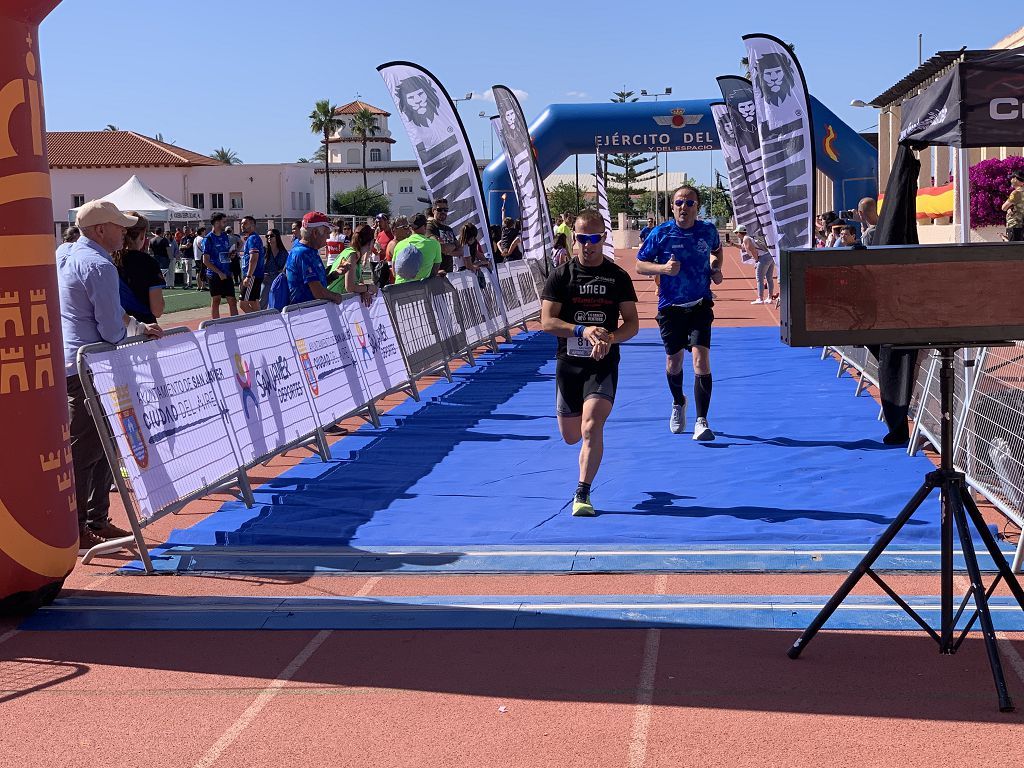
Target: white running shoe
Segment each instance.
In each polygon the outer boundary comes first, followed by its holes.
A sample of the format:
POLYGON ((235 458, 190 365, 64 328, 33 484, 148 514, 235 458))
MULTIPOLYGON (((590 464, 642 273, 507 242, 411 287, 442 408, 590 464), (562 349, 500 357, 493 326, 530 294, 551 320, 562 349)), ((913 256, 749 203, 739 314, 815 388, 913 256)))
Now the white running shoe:
POLYGON ((766 303, 768 303, 761 299, 758 299, 751 302, 752 305, 760 305, 766 303))
POLYGON ((686 428, 686 424, 685 401, 683 405, 679 405, 673 404, 670 419, 670 431, 675 434, 681 434, 685 432, 686 428))
POLYGON ((715 439, 715 435, 708 425, 706 418, 700 417, 696 419, 694 430, 693 439, 699 441, 712 441, 715 439))

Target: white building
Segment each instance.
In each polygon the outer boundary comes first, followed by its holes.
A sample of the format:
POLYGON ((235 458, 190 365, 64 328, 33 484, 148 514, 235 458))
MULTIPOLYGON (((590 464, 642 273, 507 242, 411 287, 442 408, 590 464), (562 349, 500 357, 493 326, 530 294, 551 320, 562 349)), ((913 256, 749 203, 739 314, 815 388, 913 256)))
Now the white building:
MULTIPOLYGON (((116 190, 134 174, 149 187, 171 199, 200 210, 207 221, 214 212, 224 212, 232 221, 249 214, 260 220, 274 221, 287 234, 289 222, 312 210, 327 211, 323 164, 317 163, 248 164, 226 165, 207 156, 129 131, 70 131, 47 133, 54 220, 58 232, 68 225, 68 210, 116 190)), ((378 133, 367 141, 367 189, 387 193, 393 215, 408 215, 425 208, 425 203, 418 199, 427 197, 416 160, 393 160, 391 156, 392 139, 387 112, 357 100, 335 110, 344 124, 328 142, 332 194, 363 187, 362 141, 351 132, 350 118, 364 107, 377 118, 378 133)))
POLYGON ((96 132, 52 132, 47 134, 54 223, 67 225, 69 209, 116 190, 134 173, 151 188, 171 199, 199 209, 207 220, 212 213, 220 211, 235 219, 248 215, 277 222, 279 226, 313 209, 317 201, 313 168, 310 164, 253 164, 225 165, 204 155, 161 142, 130 131, 100 131, 96 132))

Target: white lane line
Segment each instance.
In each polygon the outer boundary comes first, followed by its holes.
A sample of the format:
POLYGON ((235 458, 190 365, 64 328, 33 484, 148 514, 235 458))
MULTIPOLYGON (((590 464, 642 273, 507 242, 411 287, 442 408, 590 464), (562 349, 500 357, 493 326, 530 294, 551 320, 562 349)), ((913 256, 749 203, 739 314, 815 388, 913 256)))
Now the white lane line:
MULTIPOLYGON (((1001 654, 1008 663, 1021 682, 1024 682, 1024 660, 1013 645, 1009 638, 1002 633, 996 632, 997 643, 1001 654)), ((965 592, 970 586, 970 581, 965 577, 957 574, 954 578, 954 587, 961 592, 965 592)))
POLYGON ((264 688, 250 705, 239 717, 195 764, 193 768, 210 768, 272 700, 301 667, 331 634, 332 630, 320 630, 292 660, 273 682, 264 688))
POLYGON ((20 630, 16 629, 12 629, 0 635, 0 645, 7 641, 11 639, 20 633, 20 630))
MULTIPOLYGON (((660 645, 661 629, 649 629, 646 634, 640 674, 636 691, 636 705, 628 753, 628 768, 642 768, 646 760, 648 737, 652 712, 652 706, 655 678, 660 645)), ((655 594, 664 595, 667 589, 668 579, 667 574, 660 574, 655 579, 654 590, 655 594)))
POLYGON ((379 576, 368 578, 366 582, 354 593, 354 597, 364 597, 368 595, 383 578, 379 576))

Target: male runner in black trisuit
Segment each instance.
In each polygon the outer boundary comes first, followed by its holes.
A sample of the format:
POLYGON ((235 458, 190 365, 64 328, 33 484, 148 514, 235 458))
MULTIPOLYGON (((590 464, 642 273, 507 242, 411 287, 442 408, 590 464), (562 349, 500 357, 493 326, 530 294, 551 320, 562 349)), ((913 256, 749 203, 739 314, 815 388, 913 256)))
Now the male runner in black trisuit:
POLYGON ((575 240, 580 246, 577 256, 557 268, 550 274, 542 293, 542 328, 558 337, 556 373, 556 409, 560 433, 568 445, 583 441, 579 458, 579 482, 572 504, 573 516, 593 516, 595 511, 590 498, 590 489, 603 455, 603 428, 613 405, 618 375, 619 345, 637 334, 639 327, 635 291, 628 273, 603 256, 604 222, 598 210, 586 209, 575 220, 575 240))

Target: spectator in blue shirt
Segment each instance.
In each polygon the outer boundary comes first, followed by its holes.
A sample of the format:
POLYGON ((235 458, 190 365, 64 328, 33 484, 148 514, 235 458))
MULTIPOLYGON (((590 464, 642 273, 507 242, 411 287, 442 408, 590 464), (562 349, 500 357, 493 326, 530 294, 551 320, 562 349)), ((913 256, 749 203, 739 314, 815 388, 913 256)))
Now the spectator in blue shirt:
POLYGON ((206 267, 211 301, 211 316, 214 320, 220 317, 220 302, 222 297, 227 301, 230 317, 238 314, 235 296, 235 288, 230 269, 232 242, 225 230, 225 214, 217 212, 210 217, 211 230, 202 241, 203 262, 206 267))
POLYGON ((262 239, 256 232, 256 222, 252 216, 246 216, 240 221, 241 234, 244 239, 241 256, 241 270, 242 278, 240 288, 240 303, 242 311, 246 313, 260 311, 260 299, 265 268, 265 247, 262 239))
POLYGON ((94 420, 85 405, 85 393, 77 372, 77 350, 86 345, 103 341, 113 344, 123 341, 130 333, 158 337, 163 334, 158 325, 129 320, 121 306, 118 272, 111 259, 111 253, 124 247, 126 231, 138 221, 136 217, 123 214, 113 203, 97 200, 88 202, 78 210, 76 222, 82 236, 58 257, 57 270, 70 426, 70 438, 80 532, 80 554, 110 539, 132 536, 129 532, 114 526, 109 519, 109 492, 113 479, 94 420))
POLYGON ((303 218, 299 233, 300 241, 291 248, 286 267, 286 276, 289 292, 289 304, 293 304, 320 299, 328 300, 337 304, 342 301, 343 295, 327 289, 327 277, 325 265, 319 254, 319 250, 325 246, 331 229, 331 224, 327 216, 320 212, 309 212, 303 218))
POLYGON ((655 219, 652 217, 647 218, 647 225, 641 229, 639 235, 641 242, 645 241, 648 235, 652 232, 656 225, 655 219))
POLYGON ((656 227, 646 238, 637 255, 638 274, 657 276, 659 289, 658 322, 667 357, 666 372, 673 403, 670 419, 670 432, 684 433, 686 399, 682 391, 683 377, 682 370, 684 351, 690 350, 695 375, 694 392, 697 418, 692 439, 707 441, 715 438, 707 422, 712 386, 709 352, 713 319, 711 282, 721 283, 721 244, 715 224, 697 219, 701 201, 699 190, 686 184, 672 192, 674 218, 656 227))

